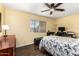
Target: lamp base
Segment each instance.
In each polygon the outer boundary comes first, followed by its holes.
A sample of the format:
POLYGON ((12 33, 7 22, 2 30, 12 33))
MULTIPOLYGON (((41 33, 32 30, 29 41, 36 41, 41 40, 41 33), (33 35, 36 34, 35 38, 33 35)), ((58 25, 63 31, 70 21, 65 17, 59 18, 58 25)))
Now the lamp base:
POLYGON ((4 35, 4 37, 7 37, 7 35, 4 35))
POLYGON ((7 35, 6 35, 3 36, 5 41, 6 43, 7 35))

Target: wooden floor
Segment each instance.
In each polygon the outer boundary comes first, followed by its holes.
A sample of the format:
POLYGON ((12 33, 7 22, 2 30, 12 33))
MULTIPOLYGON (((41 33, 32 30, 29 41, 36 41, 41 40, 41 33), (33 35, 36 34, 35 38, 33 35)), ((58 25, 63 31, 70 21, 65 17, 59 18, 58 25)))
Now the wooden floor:
POLYGON ((39 50, 39 47, 33 44, 31 45, 30 45, 22 47, 16 49, 16 56, 52 56, 44 50, 42 51, 39 50))

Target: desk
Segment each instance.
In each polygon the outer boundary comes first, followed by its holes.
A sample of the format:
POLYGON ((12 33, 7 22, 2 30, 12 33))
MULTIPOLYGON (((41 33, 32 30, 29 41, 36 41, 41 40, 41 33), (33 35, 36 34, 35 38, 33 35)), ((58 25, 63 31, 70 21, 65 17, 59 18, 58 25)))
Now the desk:
POLYGON ((8 35, 6 38, 6 40, 4 36, 1 36, 0 39, 0 55, 2 56, 3 55, 14 56, 15 55, 16 43, 16 39, 15 35, 8 35))

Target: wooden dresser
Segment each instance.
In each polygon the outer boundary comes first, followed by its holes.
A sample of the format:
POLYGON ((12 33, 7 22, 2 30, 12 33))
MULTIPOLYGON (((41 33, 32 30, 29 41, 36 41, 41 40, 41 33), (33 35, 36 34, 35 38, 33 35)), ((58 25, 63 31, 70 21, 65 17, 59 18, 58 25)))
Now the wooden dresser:
POLYGON ((6 38, 6 40, 4 36, 1 36, 0 39, 0 56, 15 56, 16 46, 16 39, 15 35, 8 35, 6 38))

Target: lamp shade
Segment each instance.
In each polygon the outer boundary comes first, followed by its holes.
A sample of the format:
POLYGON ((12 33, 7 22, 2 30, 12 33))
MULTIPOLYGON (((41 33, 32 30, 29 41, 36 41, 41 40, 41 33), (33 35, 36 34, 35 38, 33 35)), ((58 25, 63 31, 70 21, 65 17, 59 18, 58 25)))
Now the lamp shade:
POLYGON ((9 30, 9 26, 7 25, 2 25, 2 30, 9 30))

